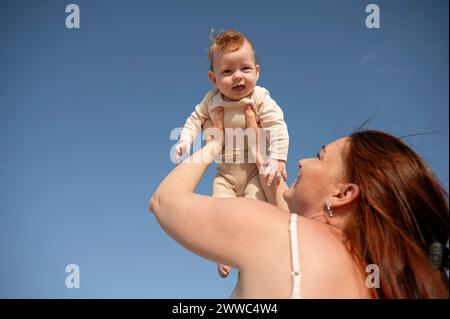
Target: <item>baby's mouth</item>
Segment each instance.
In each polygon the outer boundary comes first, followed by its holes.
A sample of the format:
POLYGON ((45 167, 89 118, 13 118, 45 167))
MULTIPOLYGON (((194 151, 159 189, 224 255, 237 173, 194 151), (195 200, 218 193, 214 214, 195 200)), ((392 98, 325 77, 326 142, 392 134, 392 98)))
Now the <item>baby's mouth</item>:
POLYGON ((233 86, 232 89, 233 91, 237 92, 241 92, 245 90, 245 85, 235 85, 237 86, 233 86))

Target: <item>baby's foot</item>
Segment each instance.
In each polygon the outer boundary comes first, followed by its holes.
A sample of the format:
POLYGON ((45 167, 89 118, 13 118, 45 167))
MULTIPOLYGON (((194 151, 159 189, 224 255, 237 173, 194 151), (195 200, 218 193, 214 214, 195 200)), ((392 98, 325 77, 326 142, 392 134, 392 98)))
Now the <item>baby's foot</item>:
POLYGON ((228 276, 230 272, 231 272, 232 268, 226 265, 224 265, 218 264, 218 269, 219 275, 223 278, 229 277, 228 276))

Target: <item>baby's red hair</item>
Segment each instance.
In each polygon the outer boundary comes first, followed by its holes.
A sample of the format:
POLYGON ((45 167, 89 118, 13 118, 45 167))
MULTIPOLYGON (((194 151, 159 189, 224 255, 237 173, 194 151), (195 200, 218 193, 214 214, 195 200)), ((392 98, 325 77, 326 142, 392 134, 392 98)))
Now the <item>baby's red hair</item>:
POLYGON ((208 51, 208 57, 210 61, 210 70, 213 71, 213 65, 214 55, 226 51, 236 51, 240 49, 245 43, 249 44, 253 51, 255 59, 256 64, 256 56, 254 48, 251 42, 242 33, 235 30, 227 30, 211 36, 211 44, 208 51))

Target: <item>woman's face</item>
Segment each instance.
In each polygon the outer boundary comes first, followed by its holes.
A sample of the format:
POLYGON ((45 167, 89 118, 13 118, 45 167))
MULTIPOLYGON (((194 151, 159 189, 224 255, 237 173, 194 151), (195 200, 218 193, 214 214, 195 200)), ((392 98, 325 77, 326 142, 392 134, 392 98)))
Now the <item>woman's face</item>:
POLYGON ((322 147, 315 158, 303 159, 299 161, 299 170, 297 178, 288 190, 284 193, 284 197, 289 207, 290 211, 306 216, 316 213, 323 210, 325 206, 325 201, 330 198, 337 190, 339 184, 345 182, 343 157, 344 149, 348 142, 348 138, 342 138, 322 147))

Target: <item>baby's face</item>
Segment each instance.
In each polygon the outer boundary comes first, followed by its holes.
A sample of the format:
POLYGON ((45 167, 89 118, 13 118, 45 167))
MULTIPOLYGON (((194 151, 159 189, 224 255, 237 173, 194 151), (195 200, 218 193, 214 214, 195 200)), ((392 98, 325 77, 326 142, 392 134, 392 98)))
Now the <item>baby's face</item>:
POLYGON ((253 51, 250 45, 246 42, 239 50, 230 52, 216 53, 213 60, 213 71, 208 71, 208 76, 211 81, 224 96, 224 98, 227 98, 231 100, 239 100, 251 94, 259 77, 259 65, 255 64, 255 59, 253 51))

